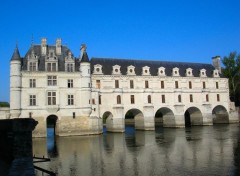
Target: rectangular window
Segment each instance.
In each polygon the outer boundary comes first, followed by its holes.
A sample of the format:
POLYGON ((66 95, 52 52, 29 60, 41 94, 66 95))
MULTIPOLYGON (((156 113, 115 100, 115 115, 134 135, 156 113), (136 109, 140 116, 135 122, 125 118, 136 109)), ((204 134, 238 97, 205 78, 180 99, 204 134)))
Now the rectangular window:
POLYGON ((149 83, 146 79, 145 82, 145 88, 149 88, 149 83))
POLYGON ((134 95, 131 95, 131 104, 134 104, 135 102, 134 95))
POLYGON ((47 71, 49 72, 53 71, 57 71, 56 63, 47 63, 47 71))
POLYGON ((178 102, 181 103, 181 95, 178 95, 178 102))
POLYGON ((210 95, 206 94, 206 102, 209 102, 209 96, 210 95))
POLYGON ((30 104, 29 102, 30 106, 36 106, 36 95, 30 95, 29 99, 30 101, 29 100, 30 104))
POLYGON ((194 95, 190 94, 190 102, 193 102, 193 96, 194 95))
POLYGON ((73 66, 73 64, 67 64, 67 72, 73 72, 74 71, 73 66))
POLYGON ((35 88, 36 86, 36 79, 31 79, 30 78, 29 83, 30 88, 35 88))
POLYGON ((36 71, 36 62, 30 62, 29 65, 29 71, 36 71))
POLYGON ((99 99, 98 100, 100 105, 101 103, 101 95, 99 95, 99 99))
POLYGON ((178 81, 175 81, 175 87, 176 89, 179 88, 178 83, 178 81))
POLYGON ((216 84, 216 89, 219 89, 219 85, 217 81, 216 84))
POLYGON ((48 92, 48 96, 47 94, 48 98, 48 105, 56 105, 56 92, 48 92))
POLYGON ((48 86, 56 86, 57 84, 57 76, 48 76, 48 86))
POLYGON ((92 104, 96 105, 95 104, 95 99, 92 99, 92 104))
POLYGON ((115 88, 119 88, 119 80, 115 80, 115 88))
POLYGON ((164 89, 164 81, 161 81, 161 88, 164 89))
POLYGON ((68 95, 68 105, 74 105, 74 95, 68 95))
POLYGON ((133 89, 134 88, 134 84, 133 80, 130 80, 130 88, 133 89))
POLYGON ((101 85, 100 80, 96 80, 96 88, 99 89, 100 89, 101 85))
POLYGON ((206 87, 206 83, 205 82, 201 83, 203 84, 203 89, 207 88, 206 87))
POLYGON ((68 79, 68 88, 73 88, 73 80, 72 79, 68 79))
POLYGON ((189 81, 189 89, 192 89, 192 83, 193 82, 189 81))
POLYGON ((219 103, 220 99, 220 94, 217 94, 217 100, 219 103))
POLYGON ((162 103, 165 103, 165 95, 162 95, 162 103))

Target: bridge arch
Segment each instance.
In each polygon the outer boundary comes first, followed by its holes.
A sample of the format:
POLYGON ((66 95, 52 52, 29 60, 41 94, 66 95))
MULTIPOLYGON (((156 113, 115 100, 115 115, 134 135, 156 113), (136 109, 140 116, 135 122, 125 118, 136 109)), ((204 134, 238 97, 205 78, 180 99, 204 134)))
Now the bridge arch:
POLYGON ((105 125, 106 129, 106 131, 109 131, 113 126, 112 122, 113 116, 113 114, 109 111, 107 111, 103 113, 102 117, 103 121, 103 125, 105 125))
POLYGON ((212 111, 213 120, 213 124, 222 124, 229 123, 229 115, 227 110, 224 106, 220 105, 218 105, 214 107, 212 111))
POLYGON ((156 127, 160 126, 167 127, 175 127, 175 118, 174 114, 172 110, 166 107, 161 107, 163 108, 160 108, 156 111, 155 116, 155 125, 156 127))
POLYGON ((199 125, 203 125, 203 117, 201 112, 200 109, 199 109, 196 107, 190 107, 185 111, 184 115, 185 119, 185 127, 187 127, 199 125))
POLYGON ((128 110, 125 115, 125 125, 134 125, 136 130, 144 129, 144 116, 141 110, 133 108, 133 109, 128 110))
POLYGON ((58 131, 57 130, 57 124, 58 116, 57 116, 53 114, 51 115, 49 115, 46 119, 47 136, 50 136, 48 135, 53 136, 51 135, 55 136, 56 135, 58 131))

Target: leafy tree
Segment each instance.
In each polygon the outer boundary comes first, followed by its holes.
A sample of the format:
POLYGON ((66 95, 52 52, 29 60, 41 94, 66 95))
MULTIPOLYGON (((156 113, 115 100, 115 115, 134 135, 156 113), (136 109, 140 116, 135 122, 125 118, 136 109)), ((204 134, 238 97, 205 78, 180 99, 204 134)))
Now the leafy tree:
POLYGON ((10 107, 9 103, 7 102, 0 102, 0 107, 10 107))
POLYGON ((228 55, 230 56, 225 56, 222 61, 224 68, 222 72, 225 77, 229 78, 229 82, 230 96, 231 100, 233 100, 236 104, 239 98, 239 94, 238 92, 240 89, 240 55, 236 52, 232 52, 228 55))

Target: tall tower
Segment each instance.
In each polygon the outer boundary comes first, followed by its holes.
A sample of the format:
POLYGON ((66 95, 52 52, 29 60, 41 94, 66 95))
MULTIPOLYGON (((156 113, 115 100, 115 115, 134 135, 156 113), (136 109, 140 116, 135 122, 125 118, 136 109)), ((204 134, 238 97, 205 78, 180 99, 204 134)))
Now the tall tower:
POLYGON ((13 53, 10 63, 10 117, 13 118, 17 118, 20 116, 21 112, 21 59, 17 45, 13 53))
POLYGON ((89 59, 87 54, 86 49, 87 48, 85 44, 82 44, 80 50, 81 50, 80 61, 80 69, 82 82, 81 80, 81 105, 83 108, 82 115, 85 116, 90 116, 92 110, 91 101, 91 79, 90 64, 89 59))

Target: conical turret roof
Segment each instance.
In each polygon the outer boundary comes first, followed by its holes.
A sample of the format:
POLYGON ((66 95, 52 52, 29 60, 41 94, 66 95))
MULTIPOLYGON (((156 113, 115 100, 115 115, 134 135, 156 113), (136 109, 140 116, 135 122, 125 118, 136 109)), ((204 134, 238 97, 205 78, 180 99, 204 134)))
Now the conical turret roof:
POLYGON ((81 59, 81 62, 89 62, 89 59, 86 51, 84 51, 81 59))
POLYGON ((21 59, 19 51, 17 45, 16 48, 15 48, 12 56, 11 61, 16 60, 22 61, 21 60, 21 59))

